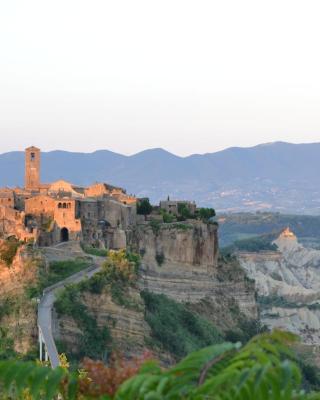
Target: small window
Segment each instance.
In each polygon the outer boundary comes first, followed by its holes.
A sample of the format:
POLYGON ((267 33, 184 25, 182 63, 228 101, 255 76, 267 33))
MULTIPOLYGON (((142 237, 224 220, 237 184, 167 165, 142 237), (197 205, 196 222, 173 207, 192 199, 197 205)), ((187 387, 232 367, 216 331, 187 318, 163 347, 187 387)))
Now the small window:
POLYGON ((67 208, 67 204, 65 203, 63 203, 63 208, 66 209, 67 208))
POLYGON ((58 206, 58 208, 62 208, 62 203, 59 203, 58 206))
POLYGON ((30 156, 30 160, 33 161, 35 160, 35 153, 33 152, 31 152, 30 156))

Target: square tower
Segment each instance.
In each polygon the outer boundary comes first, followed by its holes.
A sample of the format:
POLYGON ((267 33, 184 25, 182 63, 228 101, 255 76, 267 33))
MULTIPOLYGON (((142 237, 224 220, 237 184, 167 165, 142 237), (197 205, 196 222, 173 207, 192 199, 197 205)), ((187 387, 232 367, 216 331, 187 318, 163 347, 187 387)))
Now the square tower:
POLYGON ((39 190, 40 184, 40 149, 33 146, 25 149, 25 189, 30 190, 39 190))

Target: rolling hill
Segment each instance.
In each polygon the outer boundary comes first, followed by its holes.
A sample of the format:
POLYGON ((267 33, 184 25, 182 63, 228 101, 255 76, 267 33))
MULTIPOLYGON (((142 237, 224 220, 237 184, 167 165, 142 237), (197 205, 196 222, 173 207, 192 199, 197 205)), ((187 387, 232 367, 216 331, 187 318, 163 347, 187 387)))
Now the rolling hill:
MULTIPOLYGON (((48 182, 63 178, 74 183, 85 185, 97 181, 105 181, 111 184, 123 186, 130 193, 140 196, 149 196, 154 203, 170 195, 171 198, 192 199, 203 205, 212 206, 221 211, 240 211, 269 210, 285 212, 320 214, 320 143, 306 144, 293 144, 281 142, 277 142, 248 148, 231 148, 218 152, 200 155, 196 154, 186 157, 180 157, 159 148, 146 150, 131 156, 122 155, 106 150, 101 150, 91 153, 78 153, 62 151, 42 152, 42 182, 48 182)), ((8 152, 0 155, 0 186, 14 186, 23 184, 24 166, 24 152, 8 152)))

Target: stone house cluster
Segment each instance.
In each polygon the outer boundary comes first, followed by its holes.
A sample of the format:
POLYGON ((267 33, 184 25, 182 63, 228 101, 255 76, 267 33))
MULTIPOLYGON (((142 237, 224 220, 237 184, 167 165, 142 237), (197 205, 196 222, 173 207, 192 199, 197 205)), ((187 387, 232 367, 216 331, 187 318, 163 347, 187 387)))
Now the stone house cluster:
POLYGON ((13 235, 24 241, 33 240, 41 246, 47 246, 70 240, 81 240, 89 244, 100 245, 115 249, 126 247, 126 236, 125 232, 128 227, 136 222, 136 197, 127 195, 124 189, 103 183, 96 183, 88 187, 80 187, 63 180, 47 184, 41 183, 40 176, 40 148, 30 147, 25 150, 25 188, 0 188, 0 234, 7 236, 13 235))

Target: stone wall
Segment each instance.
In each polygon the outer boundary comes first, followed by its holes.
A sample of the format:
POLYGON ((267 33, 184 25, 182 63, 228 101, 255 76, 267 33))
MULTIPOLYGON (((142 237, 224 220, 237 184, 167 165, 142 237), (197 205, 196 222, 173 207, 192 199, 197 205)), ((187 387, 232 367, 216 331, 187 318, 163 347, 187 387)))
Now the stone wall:
POLYGON ((91 199, 87 201, 83 201, 79 202, 79 215, 81 218, 83 242, 90 244, 98 244, 103 245, 108 248, 117 249, 126 248, 127 244, 125 230, 130 226, 135 223, 136 211, 135 205, 131 206, 125 205, 110 198, 102 198, 95 201, 91 199))
POLYGON ((45 214, 46 215, 54 216, 55 204, 55 200, 52 198, 48 196, 44 195, 39 195, 26 200, 25 203, 25 210, 26 214, 35 215, 45 214))

